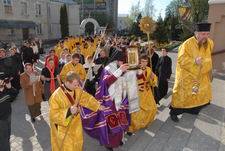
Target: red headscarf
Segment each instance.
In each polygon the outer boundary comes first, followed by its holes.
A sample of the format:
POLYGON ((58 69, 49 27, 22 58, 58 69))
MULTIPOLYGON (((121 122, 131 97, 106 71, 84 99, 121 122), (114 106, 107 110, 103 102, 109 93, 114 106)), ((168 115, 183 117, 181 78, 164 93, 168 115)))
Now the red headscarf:
POLYGON ((56 87, 55 89, 55 79, 54 75, 55 69, 55 64, 52 68, 49 63, 50 59, 48 59, 46 63, 46 67, 47 67, 50 73, 50 90, 51 94, 55 91, 56 87))

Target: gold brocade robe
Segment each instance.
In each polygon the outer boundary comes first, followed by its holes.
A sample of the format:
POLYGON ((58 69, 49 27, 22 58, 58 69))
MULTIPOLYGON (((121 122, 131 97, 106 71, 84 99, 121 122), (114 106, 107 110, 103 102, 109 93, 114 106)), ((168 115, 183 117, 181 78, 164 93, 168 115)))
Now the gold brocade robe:
POLYGON ((55 54, 59 59, 60 57, 60 56, 63 50, 63 48, 61 48, 59 44, 57 44, 54 49, 55 50, 55 54))
POLYGON ((73 45, 71 40, 69 38, 68 40, 64 42, 64 47, 69 49, 69 50, 71 53, 73 49, 73 45))
POLYGON ((81 80, 83 81, 84 80, 86 76, 86 72, 83 66, 81 66, 83 65, 79 63, 75 65, 74 65, 70 62, 66 64, 65 64, 62 69, 60 73, 60 77, 63 82, 64 82, 66 75, 69 71, 73 71, 79 75, 81 80))
POLYGON ((89 54, 89 50, 90 52, 89 48, 83 48, 85 47, 81 48, 81 53, 84 57, 86 59, 89 54))
POLYGON ((207 41, 207 45, 199 46, 197 40, 194 38, 196 37, 192 37, 187 40, 179 47, 177 64, 176 68, 176 72, 175 83, 174 85, 171 106, 174 108, 191 108, 201 106, 209 103, 212 98, 211 82, 211 78, 210 76, 212 68, 212 62, 211 55, 213 48, 214 45, 212 40, 208 39, 207 41), (195 64, 195 58, 198 57, 202 57, 202 66, 195 64), (198 91, 195 95, 192 90, 193 88, 196 84, 199 85, 198 87, 198 91))
POLYGON ((145 68, 147 69, 143 70, 143 74, 140 76, 138 76, 139 101, 140 109, 138 112, 131 113, 131 124, 128 131, 130 132, 134 132, 142 128, 144 128, 146 127, 153 121, 157 111, 157 107, 155 102, 154 97, 151 90, 151 86, 153 86, 153 87, 157 85, 157 78, 154 74, 154 77, 151 81, 150 77, 152 73, 153 75, 151 68, 147 67, 145 68))
MULTIPOLYGON (((71 106, 71 104, 61 87, 59 87, 52 95, 49 101, 50 103, 50 111, 49 116, 50 116, 51 138, 51 143, 52 151, 60 151, 60 146, 61 148, 63 138, 64 138, 67 128, 69 127, 68 133, 63 145, 63 149, 61 151, 82 151, 83 149, 83 134, 82 125, 81 121, 80 114, 76 115, 72 120, 70 126, 68 124, 72 117, 71 115, 67 117, 67 115, 68 111, 71 106)), ((81 89, 76 89, 75 92, 76 96, 74 102, 80 98, 79 105, 87 108, 95 112, 99 109, 100 105, 100 103, 92 96, 87 93, 81 89)))

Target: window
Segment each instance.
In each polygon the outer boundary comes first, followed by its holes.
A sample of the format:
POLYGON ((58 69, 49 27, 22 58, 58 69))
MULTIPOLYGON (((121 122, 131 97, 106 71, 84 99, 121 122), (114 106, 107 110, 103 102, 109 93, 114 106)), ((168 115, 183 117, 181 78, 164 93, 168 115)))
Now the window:
POLYGON ((36 6, 36 16, 41 16, 41 4, 36 4, 35 8, 36 6))
POLYGON ((15 35, 15 29, 13 28, 9 28, 8 31, 9 31, 8 35, 11 36, 15 35))
POLYGON ((27 8, 27 3, 25 2, 21 2, 21 14, 24 16, 28 15, 27 8))
POLYGON ((48 12, 47 10, 48 14, 48 17, 51 17, 51 8, 48 4, 48 12))
POLYGON ((4 6, 5 14, 12 14, 13 13, 12 10, 12 4, 11 0, 3 0, 4 6))
POLYGON ((38 35, 42 34, 42 25, 40 24, 39 23, 36 27, 36 34, 40 34, 38 35))
POLYGON ((11 5, 11 3, 12 5, 11 0, 3 0, 4 5, 11 5))

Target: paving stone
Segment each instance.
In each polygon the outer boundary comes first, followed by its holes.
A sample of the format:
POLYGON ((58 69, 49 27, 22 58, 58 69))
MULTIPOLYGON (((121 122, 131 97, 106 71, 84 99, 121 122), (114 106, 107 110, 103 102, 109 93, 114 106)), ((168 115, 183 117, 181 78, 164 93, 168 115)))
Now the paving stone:
POLYGON ((164 122, 160 120, 158 118, 153 121, 155 122, 152 122, 150 126, 148 126, 147 130, 148 130, 153 133, 157 133, 159 129, 163 126, 164 122))
POLYGON ((145 132, 144 133, 144 129, 141 130, 137 132, 133 134, 135 135, 130 136, 126 135, 125 136, 126 140, 127 139, 124 146, 122 147, 125 148, 128 150, 131 148, 132 148, 132 147, 135 143, 139 141, 139 138, 143 136, 145 132))
POLYGON ((146 148, 145 147, 143 151, 162 151, 170 136, 170 135, 164 132, 160 131, 158 131, 158 132, 154 138, 153 138, 152 142, 150 142, 146 148))
POLYGON ((153 139, 153 137, 146 132, 145 131, 141 137, 139 137, 139 138, 129 149, 129 151, 139 151, 140 149, 140 151, 145 149, 148 145, 153 139))
POLYGON ((200 130, 201 129, 195 128, 194 128, 190 137, 189 141, 187 145, 187 147, 195 151, 217 151, 219 147, 220 143, 220 142, 212 138, 211 136, 207 135, 200 130))
POLYGON ((220 144, 219 149, 218 151, 225 151, 225 144, 220 144))
POLYGON ((179 129, 175 130, 173 134, 170 137, 168 141, 164 147, 164 151, 181 151, 184 147, 189 139, 190 135, 191 134, 187 132, 179 129))
POLYGON ((184 146, 183 151, 194 151, 192 149, 185 147, 184 146))

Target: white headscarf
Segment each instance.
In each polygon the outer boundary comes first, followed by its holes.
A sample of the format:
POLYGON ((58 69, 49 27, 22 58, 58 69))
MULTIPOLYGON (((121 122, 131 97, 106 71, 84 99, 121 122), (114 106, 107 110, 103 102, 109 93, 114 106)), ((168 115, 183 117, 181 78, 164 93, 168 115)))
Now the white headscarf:
POLYGON ((93 70, 92 67, 96 66, 95 65, 94 63, 90 63, 88 60, 89 56, 87 56, 85 60, 85 64, 83 66, 84 68, 89 69, 90 67, 90 70, 87 76, 87 80, 88 78, 91 82, 95 77, 93 74, 93 70))

